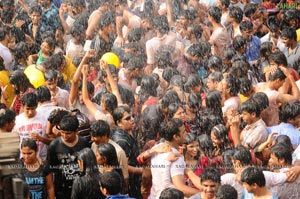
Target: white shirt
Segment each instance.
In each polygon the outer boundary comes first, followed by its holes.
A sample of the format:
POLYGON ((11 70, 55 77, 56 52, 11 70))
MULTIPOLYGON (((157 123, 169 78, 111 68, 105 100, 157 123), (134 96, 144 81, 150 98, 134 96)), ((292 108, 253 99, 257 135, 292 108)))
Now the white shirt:
POLYGON ((4 61, 5 68, 9 71, 13 71, 12 70, 13 57, 9 49, 0 42, 0 57, 2 57, 4 61))

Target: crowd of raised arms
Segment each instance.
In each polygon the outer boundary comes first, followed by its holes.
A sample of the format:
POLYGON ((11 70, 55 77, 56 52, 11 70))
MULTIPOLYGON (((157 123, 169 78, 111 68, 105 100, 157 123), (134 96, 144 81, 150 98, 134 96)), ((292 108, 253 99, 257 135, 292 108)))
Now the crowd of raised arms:
POLYGON ((288 0, 83 0, 0 0, 0 133, 14 135, 20 139, 20 155, 18 159, 21 171, 16 175, 24 181, 24 197, 32 199, 102 199, 106 198, 167 199, 300 199, 300 84, 300 13, 298 1, 288 0))

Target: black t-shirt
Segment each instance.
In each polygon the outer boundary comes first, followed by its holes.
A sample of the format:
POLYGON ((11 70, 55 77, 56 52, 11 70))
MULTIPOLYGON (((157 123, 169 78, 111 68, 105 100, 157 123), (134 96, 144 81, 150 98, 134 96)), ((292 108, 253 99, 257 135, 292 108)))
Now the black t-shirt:
POLYGON ((71 147, 65 145, 60 137, 57 138, 49 144, 47 160, 49 161, 50 169, 54 172, 54 182, 56 195, 57 199, 62 198, 66 199, 71 197, 72 186, 74 179, 78 176, 80 172, 79 167, 77 161, 76 152, 78 152, 89 145, 83 138, 79 136, 78 138, 78 142, 75 146, 71 147))

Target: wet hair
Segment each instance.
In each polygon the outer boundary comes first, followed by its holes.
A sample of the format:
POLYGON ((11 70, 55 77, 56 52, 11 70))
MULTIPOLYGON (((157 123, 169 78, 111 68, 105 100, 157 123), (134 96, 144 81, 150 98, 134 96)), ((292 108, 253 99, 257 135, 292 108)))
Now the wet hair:
POLYGON ((11 28, 9 26, 3 25, 5 26, 0 26, 0 41, 3 41, 7 35, 9 35, 11 32, 11 28))
POLYGON ((292 153, 293 151, 286 145, 282 143, 278 144, 274 144, 276 145, 271 148, 271 153, 273 153, 276 157, 276 158, 280 159, 284 159, 286 164, 291 165, 292 163, 292 153))
POLYGON ((263 92, 259 92, 255 93, 252 97, 252 98, 257 104, 261 109, 261 111, 265 109, 269 106, 269 100, 267 95, 263 92))
POLYGON ((225 80, 227 84, 227 89, 229 89, 230 95, 233 96, 237 96, 239 91, 240 85, 238 84, 240 84, 239 80, 235 77, 229 74, 225 79, 225 80))
POLYGON ((208 79, 209 79, 214 82, 218 81, 216 82, 218 82, 222 81, 223 77, 222 73, 220 71, 216 71, 211 73, 210 73, 208 77, 208 79))
POLYGON ((193 143, 193 142, 197 141, 197 138, 195 134, 189 133, 185 136, 185 139, 184 144, 188 145, 189 144, 193 143))
POLYGON ((280 68, 278 68, 272 73, 270 73, 269 78, 270 81, 274 81, 278 79, 283 80, 287 79, 286 78, 286 76, 280 68))
POLYGON ((165 68, 162 74, 163 79, 167 82, 170 83, 171 78, 175 75, 179 75, 180 74, 178 70, 174 68, 170 67, 166 67, 168 68, 165 68))
POLYGON ((298 18, 298 11, 295 9, 289 9, 285 11, 283 17, 282 25, 283 27, 290 26, 289 23, 290 21, 294 20, 298 20, 299 16, 298 18))
POLYGON ((28 94, 24 94, 22 98, 22 105, 25 106, 32 107, 36 107, 38 105, 37 96, 35 93, 26 93, 28 94))
POLYGON ((70 115, 69 114, 64 116, 63 117, 60 121, 59 124, 59 130, 71 132, 73 132, 77 131, 79 126, 79 122, 76 116, 70 115))
POLYGON ((230 6, 229 9, 229 16, 233 18, 234 18, 234 20, 238 23, 240 23, 242 21, 243 17, 243 11, 240 7, 236 6, 230 6))
POLYGON ((161 109, 158 106, 154 105, 149 105, 151 106, 147 106, 142 113, 141 119, 142 127, 141 126, 143 139, 145 141, 149 140, 153 140, 157 139, 158 130, 160 127, 160 125, 164 119, 164 116, 161 109))
POLYGON ((247 166, 251 164, 252 158, 250 151, 244 146, 241 145, 237 146, 234 150, 234 154, 232 155, 232 159, 235 160, 239 160, 242 166, 247 166))
POLYGON ((242 103, 239 109, 240 112, 246 112, 250 114, 255 113, 256 117, 260 117, 261 109, 256 102, 256 101, 251 98, 242 103))
POLYGON ((165 188, 161 193, 159 197, 159 199, 184 199, 184 193, 181 191, 177 189, 173 188, 165 188))
POLYGON ((21 41, 17 43, 16 44, 13 50, 12 49, 14 56, 15 62, 18 63, 23 59, 26 60, 27 58, 27 54, 29 50, 28 46, 27 46, 26 42, 22 41, 21 41))
POLYGON ((100 143, 98 146, 97 151, 101 156, 105 158, 106 162, 105 161, 105 165, 110 166, 119 167, 118 159, 117 157, 117 153, 115 148, 112 144, 108 143, 100 143))
POLYGON ((188 78, 184 86, 186 91, 186 92, 190 92, 190 90, 194 87, 201 86, 202 84, 201 80, 198 74, 191 74, 188 78))
POLYGON ((249 92, 252 86, 252 82, 246 77, 242 77, 244 78, 240 78, 240 88, 239 93, 245 95, 249 92))
POLYGON ((216 195, 216 199, 236 199, 238 198, 238 194, 236 189, 232 186, 228 184, 224 184, 220 186, 217 191, 216 195))
POLYGON ((247 42, 246 38, 240 35, 236 35, 238 36, 234 37, 232 44, 233 48, 235 51, 239 51, 241 48, 245 46, 247 42))
POLYGON ((296 118, 296 117, 300 115, 300 102, 297 100, 293 101, 291 101, 287 103, 282 104, 279 108, 279 117, 280 121, 286 123, 290 120, 292 120, 296 118))
POLYGON ((189 46, 186 52, 188 54, 193 57, 194 56, 201 57, 202 51, 201 47, 199 43, 194 43, 196 44, 191 44, 193 45, 189 46))
POLYGON ((79 36, 85 32, 85 28, 81 25, 78 24, 74 24, 71 28, 70 33, 72 37, 74 37, 79 36))
POLYGON ((38 151, 38 147, 37 146, 36 141, 32 140, 34 139, 28 138, 27 139, 23 139, 21 143, 21 147, 20 147, 21 149, 25 147, 27 147, 35 151, 36 152, 38 151))
POLYGON ((44 38, 42 42, 43 42, 47 43, 52 50, 56 49, 55 48, 55 40, 51 37, 48 37, 44 38))
POLYGON ((7 70, 5 68, 4 61, 2 57, 0 57, 0 71, 7 70))
POLYGON ((114 119, 116 125, 117 124, 121 121, 125 112, 129 113, 130 115, 130 111, 131 112, 129 107, 125 106, 120 106, 116 108, 113 111, 112 115, 114 119))
POLYGON ((49 58, 44 61, 46 62, 43 62, 43 66, 47 69, 46 70, 50 69, 55 70, 60 70, 62 64, 65 59, 64 55, 62 55, 64 54, 60 52, 55 54, 54 54, 49 57, 49 58))
POLYGON ((290 137, 286 135, 280 135, 276 138, 275 143, 275 145, 279 144, 283 144, 284 145, 292 151, 294 150, 293 147, 293 145, 292 145, 290 137))
POLYGON ((258 52, 260 52, 260 56, 265 58, 268 59, 268 56, 272 53, 272 49, 273 43, 268 41, 263 43, 262 43, 260 47, 260 51, 258 52))
POLYGON ((145 75, 147 76, 143 76, 141 81, 139 93, 138 94, 140 99, 140 103, 142 104, 151 96, 156 97, 157 95, 157 87, 155 87, 155 81, 153 77, 149 75, 145 75))
POLYGON ((60 109, 54 109, 50 114, 48 118, 48 121, 53 125, 58 125, 62 118, 66 115, 70 115, 70 112, 66 110, 60 109))
POLYGON ((251 21, 247 20, 241 22, 239 28, 240 26, 240 31, 243 32, 248 31, 252 31, 253 29, 253 23, 251 21))
POLYGON ((106 121, 102 120, 97 120, 93 122, 92 123, 90 127, 91 131, 91 136, 95 137, 100 136, 100 137, 105 136, 109 137, 110 136, 110 132, 111 132, 109 124, 106 121))
POLYGON ((36 13, 40 13, 38 14, 42 15, 42 9, 40 5, 35 4, 34 6, 33 4, 33 6, 29 8, 29 13, 30 15, 34 13, 35 12, 36 13))
POLYGON ((159 133, 161 137, 168 141, 172 141, 174 139, 174 135, 179 135, 179 128, 183 126, 184 125, 182 121, 179 119, 170 118, 163 121, 160 126, 160 130, 159 133))
POLYGON ((188 97, 187 106, 188 104, 189 108, 194 109, 198 110, 196 111, 200 110, 200 109, 202 105, 202 101, 201 97, 199 93, 190 93, 188 97))
POLYGON ((166 16, 164 15, 157 15, 159 16, 155 16, 153 19, 153 23, 155 28, 162 34, 167 34, 169 31, 170 30, 168 21, 166 16))
POLYGON ((221 176, 220 172, 215 168, 210 167, 206 168, 205 168, 202 173, 200 178, 200 182, 203 183, 204 181, 208 181, 209 180, 219 184, 221 183, 221 176))
POLYGON ((122 189, 122 182, 121 177, 117 172, 113 170, 113 171, 108 172, 104 172, 100 177, 99 183, 101 187, 106 189, 110 196, 111 195, 116 195, 121 193, 122 189))
POLYGON ((236 54, 232 48, 229 48, 225 49, 223 54, 224 58, 229 59, 227 60, 231 60, 234 56, 236 54))
MULTIPOLYGON (((81 150, 77 153, 77 159, 82 161, 83 163, 83 171, 82 171, 85 176, 88 176, 96 180, 98 180, 99 176, 99 171, 98 169, 96 157, 93 151, 89 148, 85 148, 81 150)), ((86 186, 90 186, 92 184, 90 184, 86 186)))
POLYGON ((10 123, 14 121, 16 116, 15 112, 12 110, 5 108, 1 108, 0 111, 0 128, 6 127, 5 126, 5 125, 10 123))
POLYGON ((155 65, 160 69, 165 69, 169 67, 171 69, 174 69, 170 67, 172 67, 172 56, 170 51, 164 50, 157 50, 155 54, 155 65))
POLYGON ((221 5, 226 7, 227 8, 228 8, 230 4, 230 0, 221 0, 220 3, 221 1, 221 5))
POLYGON ((241 182, 244 182, 251 186, 252 185, 256 184, 257 185, 260 187, 264 187, 266 184, 265 176, 264 175, 262 171, 262 170, 255 166, 250 166, 243 170, 242 174, 241 175, 241 182))
POLYGON ((271 32, 275 32, 276 30, 280 28, 280 21, 277 16, 271 15, 273 16, 269 16, 266 21, 266 24, 269 29, 271 32))
POLYGON ((30 82, 29 80, 22 70, 17 70, 13 72, 12 72, 9 77, 9 80, 12 85, 14 85, 14 90, 17 95, 21 92, 27 91, 26 90, 30 87, 34 88, 33 87, 30 82), (23 88, 23 90, 20 89, 23 88))
POLYGON ((252 14, 253 15, 255 13, 258 8, 259 7, 255 4, 251 3, 247 3, 244 8, 244 13, 247 18, 250 18, 252 14))
POLYGON ((51 94, 49 88, 46 86, 41 86, 37 88, 35 94, 36 92, 37 100, 37 101, 41 103, 46 102, 51 100, 51 94))
POLYGON ((203 134, 199 136, 198 135, 197 139, 199 143, 200 151, 204 153, 205 156, 212 157, 212 153, 214 149, 213 143, 211 139, 211 137, 206 134, 203 134))
POLYGON ((142 57, 132 57, 124 67, 129 70, 132 71, 136 69, 141 69, 144 65, 144 61, 142 57))
POLYGON ((228 148, 229 145, 230 147, 230 143, 228 135, 228 130, 224 124, 219 124, 215 126, 214 126, 211 131, 212 132, 213 132, 215 137, 220 141, 222 142, 222 146, 220 147, 222 151, 222 152, 227 148, 228 148))
POLYGON ((179 108, 183 108, 181 109, 185 110, 184 106, 180 105, 182 104, 175 103, 171 103, 168 107, 168 112, 167 110, 168 116, 168 118, 173 118, 176 112, 177 112, 179 108))
POLYGON ((44 77, 45 81, 51 81, 49 82, 56 81, 58 77, 58 72, 55 70, 48 69, 50 70, 46 70, 44 74, 44 77))
POLYGON ((131 107, 134 105, 135 101, 134 95, 131 89, 124 85, 118 85, 119 92, 121 96, 121 99, 124 104, 126 104, 131 107))
POLYGON ((209 91, 206 96, 206 106, 208 110, 212 113, 214 113, 221 116, 222 115, 223 115, 221 107, 223 106, 221 104, 222 100, 221 93, 218 91, 209 91))
POLYGON ((232 157, 234 153, 234 149, 226 149, 223 153, 222 156, 223 164, 224 168, 225 166, 226 172, 231 172, 233 169, 232 157))
POLYGON ((208 14, 213 18, 216 23, 220 23, 221 21, 221 19, 222 13, 220 8, 215 6, 213 6, 208 9, 208 14))
POLYGON ((110 10, 107 10, 109 11, 105 11, 101 16, 98 24, 99 29, 103 29, 103 28, 115 23, 115 19, 114 12, 110 10))
POLYGON ((193 24, 190 26, 192 34, 194 34, 197 41, 201 39, 202 38, 203 30, 202 26, 199 24, 193 24))
POLYGON ((249 65, 246 63, 249 63, 242 60, 237 60, 232 62, 232 66, 230 70, 230 75, 237 77, 237 78, 248 77, 248 73, 249 65))
MULTIPOLYGON (((93 83, 91 82, 87 82, 87 90, 90 95, 94 94, 94 90, 95 88, 93 83)), ((82 83, 81 83, 78 90, 81 91, 82 89, 82 83)))
POLYGON ((137 42, 141 40, 142 33, 142 29, 140 28, 134 28, 130 30, 128 34, 128 41, 131 42, 137 42))
POLYGON ((291 27, 285 27, 285 28, 281 30, 281 38, 286 38, 292 40, 297 41, 297 34, 295 29, 291 27))
POLYGON ((212 55, 214 56, 211 56, 208 60, 208 68, 213 70, 216 71, 221 71, 223 67, 222 59, 220 57, 216 56, 212 55))
POLYGON ((117 99, 115 95, 111 93, 104 93, 101 97, 101 103, 103 102, 107 111, 110 113, 112 113, 115 108, 117 108, 118 104, 117 99))
POLYGON ((163 96, 161 99, 160 104, 162 108, 166 108, 172 103, 179 103, 177 104, 181 103, 181 101, 176 91, 172 90, 168 90, 163 96))

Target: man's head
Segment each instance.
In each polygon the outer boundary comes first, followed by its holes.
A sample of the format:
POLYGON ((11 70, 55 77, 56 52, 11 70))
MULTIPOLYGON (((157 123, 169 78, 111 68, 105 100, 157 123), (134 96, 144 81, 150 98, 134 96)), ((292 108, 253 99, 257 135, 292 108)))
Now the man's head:
POLYGON ((131 78, 138 78, 136 77, 140 76, 141 70, 144 66, 144 61, 142 57, 134 57, 130 59, 128 63, 124 66, 126 69, 126 70, 130 71, 131 75, 131 78))
POLYGON ((263 174, 262 170, 257 167, 253 166, 247 167, 249 168, 244 169, 241 175, 241 181, 243 184, 243 185, 249 193, 256 193, 257 190, 261 188, 265 187, 266 183, 264 174, 263 174))
POLYGON ((122 189, 122 184, 120 175, 115 171, 112 171, 108 172, 104 172, 100 177, 99 183, 100 185, 100 189, 102 193, 106 196, 115 195, 120 194, 122 189))
POLYGON ((1 131, 8 132, 10 132, 13 128, 15 124, 15 119, 16 115, 15 112, 9 109, 3 108, 1 108, 0 111, 0 127, 1 131))
POLYGON ((207 79, 207 83, 206 85, 209 91, 212 91, 217 90, 219 82, 221 82, 223 78, 223 76, 221 72, 214 72, 210 74, 207 79))
POLYGON ((96 143, 95 144, 99 145, 100 143, 104 143, 108 142, 110 134, 110 127, 108 123, 106 121, 102 120, 97 120, 92 123, 90 129, 91 127, 91 140, 96 143))
POLYGON ((113 114, 112 114, 116 125, 122 129, 126 131, 131 131, 133 129, 134 123, 133 117, 132 117, 130 108, 126 106, 118 106, 113 112, 113 114))
POLYGON ((235 169, 250 165, 252 160, 252 157, 250 151, 245 146, 239 145, 234 150, 234 152, 232 156, 232 162, 235 169))
POLYGON ((214 198, 217 190, 221 183, 221 176, 220 172, 217 169, 209 167, 205 169, 201 175, 200 179, 202 190, 201 196, 205 196, 202 198, 214 198))
POLYGON ((11 28, 8 26, 1 26, 0 29, 0 40, 1 42, 4 41, 8 42, 10 40, 11 36, 11 28))
POLYGON ((292 163, 292 152, 290 148, 284 144, 282 143, 278 144, 277 144, 271 148, 271 153, 270 158, 268 164, 270 166, 276 168, 281 168, 285 166, 293 164, 292 163))
POLYGON ((181 119, 168 119, 163 121, 160 127, 160 131, 159 133, 161 137, 168 141, 173 142, 174 142, 179 145, 183 143, 185 139, 185 127, 181 119))
POLYGON ((297 100, 295 100, 281 105, 279 109, 279 118, 281 122, 289 123, 293 125, 296 128, 298 128, 300 124, 300 102, 297 100))
POLYGON ((22 103, 24 114, 27 118, 31 118, 35 116, 36 114, 36 109, 38 104, 37 97, 35 93, 28 93, 24 95, 22 99, 22 103))
POLYGON ((72 115, 65 115, 61 120, 56 128, 60 131, 62 140, 65 142, 69 143, 73 143, 76 140, 78 127, 79 127, 79 123, 77 117, 72 115))
POLYGON ((208 18, 211 22, 220 23, 221 21, 222 13, 220 8, 215 6, 213 6, 209 8, 208 13, 209 18, 208 18))
POLYGON ((250 42, 252 38, 253 32, 253 23, 251 21, 247 20, 241 22, 239 28, 240 26, 240 30, 242 34, 242 36, 244 36, 246 38, 247 42, 250 42))
POLYGON ((242 117, 244 122, 249 125, 254 123, 255 122, 260 118, 261 110, 259 106, 257 105, 256 101, 251 98, 241 104, 240 110, 241 114, 242 117))
POLYGON ((50 91, 56 91, 58 79, 58 72, 55 70, 54 70, 48 69, 50 70, 46 70, 44 74, 45 83, 47 87, 48 87, 50 91))
POLYGON ((281 37, 282 41, 285 45, 285 46, 289 48, 293 47, 293 44, 297 42, 297 36, 296 29, 289 27, 285 27, 281 32, 281 37))
POLYGON ((247 41, 245 37, 240 35, 237 35, 233 40, 232 46, 233 44, 233 49, 237 52, 242 55, 246 52, 247 48, 247 41))
POLYGON ((32 6, 29 10, 29 14, 30 18, 32 21, 33 25, 36 25, 40 23, 42 14, 42 10, 41 6, 37 5, 32 6))
POLYGON ((163 190, 160 195, 159 199, 184 199, 184 193, 181 191, 177 189, 173 188, 167 188, 163 190))
POLYGON ((273 84, 273 88, 276 90, 278 90, 282 85, 283 87, 284 81, 285 83, 286 76, 280 68, 277 68, 274 72, 270 73, 269 77, 269 81, 273 84))
POLYGON ((243 12, 241 8, 237 6, 230 6, 229 9, 229 13, 228 18, 229 22, 233 23, 232 22, 240 23, 242 21, 243 17, 243 12))
POLYGON ((38 2, 43 8, 47 8, 50 7, 50 6, 52 2, 52 0, 38 0, 38 2))
POLYGON ((225 184, 221 186, 220 186, 218 190, 216 195, 216 199, 236 199, 238 198, 238 194, 236 189, 230 185, 229 184, 225 184))
POLYGON ((269 16, 266 21, 267 26, 270 32, 270 36, 273 37, 278 38, 278 37, 280 34, 280 20, 276 17, 278 16, 269 16))
POLYGON ((164 15, 158 15, 160 16, 155 16, 153 19, 153 23, 156 30, 161 34, 168 34, 169 30, 170 30, 168 20, 166 16, 164 15))
POLYGON ((41 86, 36 89, 37 101, 40 103, 47 102, 51 101, 51 94, 49 88, 45 86, 41 86))
POLYGON ((225 98, 227 99, 234 96, 237 96, 240 88, 239 81, 236 77, 230 74, 220 82, 219 89, 220 89, 222 90, 220 91, 225 93, 225 98))

